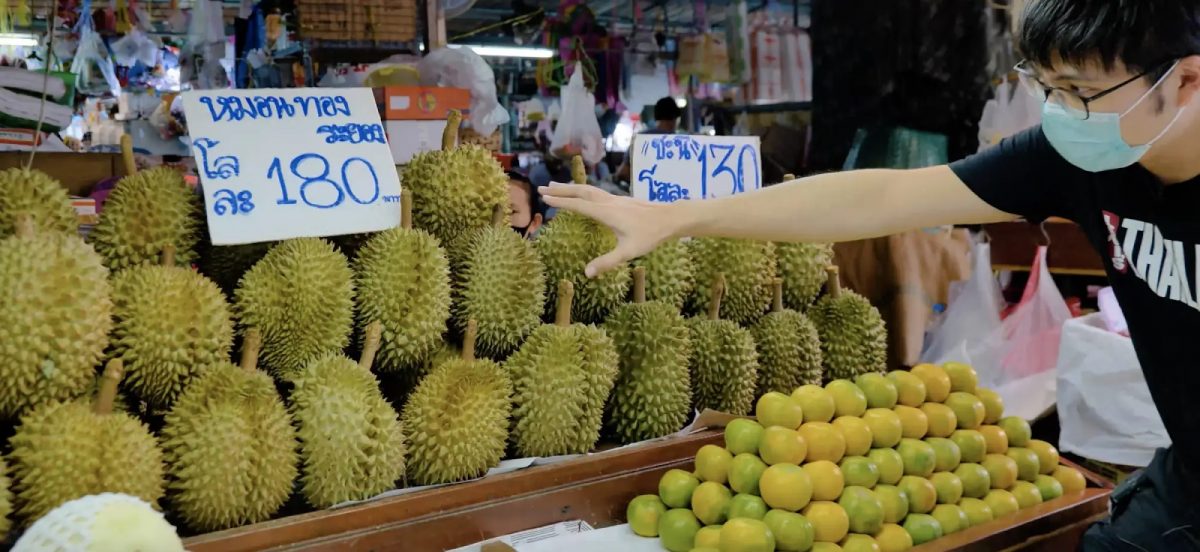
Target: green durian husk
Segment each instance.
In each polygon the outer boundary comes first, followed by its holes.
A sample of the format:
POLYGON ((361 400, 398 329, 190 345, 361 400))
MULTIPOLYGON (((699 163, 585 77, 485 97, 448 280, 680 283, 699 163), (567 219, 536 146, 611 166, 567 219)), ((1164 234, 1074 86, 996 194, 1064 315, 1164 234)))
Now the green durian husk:
POLYGON ((174 248, 176 265, 186 267, 196 259, 195 250, 199 241, 200 218, 202 210, 201 199, 184 181, 183 176, 171 168, 160 167, 139 172, 121 179, 106 201, 98 223, 90 235, 90 240, 105 261, 105 265, 114 271, 144 264, 158 264, 161 252, 169 246, 174 248))
POLYGON ((603 326, 615 343, 620 359, 620 372, 609 403, 606 427, 620 442, 631 443, 659 437, 679 431, 687 422, 692 414, 692 383, 688 362, 692 347, 687 323, 673 306, 657 301, 624 305, 614 313, 603 326))
POLYGON ((822 381, 822 366, 820 342, 816 328, 806 316, 789 308, 768 313, 750 329, 758 351, 758 378, 757 397, 773 391, 790 394, 801 385, 810 384, 820 385, 822 381))
POLYGON ((382 341, 374 366, 378 373, 392 373, 416 370, 439 348, 450 315, 451 295, 449 264, 444 251, 435 237, 422 230, 395 228, 374 235, 361 249, 354 263, 358 302, 356 335, 360 346, 364 339, 366 326, 378 320, 383 326, 382 341))
POLYGON ((138 497, 156 507, 164 491, 164 470, 162 454, 153 435, 144 424, 123 413, 95 414, 91 398, 71 401, 45 403, 24 415, 10 443, 12 451, 8 458, 11 463, 16 499, 16 516, 28 525, 62 503, 85 496, 105 492, 122 493, 138 497))
POLYGON ((235 293, 235 310, 241 328, 254 327, 262 331, 262 363, 276 378, 287 380, 314 360, 341 351, 349 344, 354 312, 354 287, 353 276, 346 259, 327 242, 317 238, 300 238, 279 243, 246 273, 235 293))
POLYGON ((825 285, 826 279, 825 268, 833 262, 833 244, 780 242, 775 244, 779 276, 784 280, 783 298, 785 307, 803 313, 812 305, 825 285))
POLYGON ((242 277, 250 268, 264 257, 276 242, 263 242, 257 243, 223 246, 209 245, 198 258, 198 271, 214 281, 231 300, 242 277))
POLYGON ((491 360, 449 360, 436 367, 421 382, 409 398, 403 410, 402 421, 409 434, 408 476, 411 484, 424 485, 455 482, 479 477, 498 464, 504 455, 509 431, 513 386, 506 372, 491 360))
POLYGON ((825 379, 853 379, 862 374, 870 372, 885 372, 887 367, 887 333, 884 320, 877 309, 865 298, 848 289, 842 289, 837 297, 830 295, 823 296, 807 313, 819 332, 825 379))
POLYGON ((654 301, 660 301, 682 309, 694 284, 693 268, 687 244, 681 240, 672 240, 662 244, 648 254, 632 261, 632 267, 644 267, 646 274, 646 299, 654 301))
POLYGON ((0 455, 0 541, 6 539, 8 533, 12 526, 9 516, 13 510, 13 495, 10 487, 12 482, 8 476, 8 469, 4 458, 0 455))
POLYGON ((694 269, 695 284, 688 299, 688 311, 694 314, 702 314, 708 311, 712 293, 712 284, 717 274, 724 274, 726 282, 725 293, 721 305, 721 318, 743 325, 749 325, 756 321, 767 311, 772 299, 771 285, 775 277, 775 264, 774 245, 768 242, 722 238, 701 238, 689 240, 688 245, 694 269))
POLYGON ((15 234, 16 218, 21 215, 30 216, 36 234, 55 233, 76 235, 78 227, 77 219, 70 198, 62 184, 42 171, 19 168, 0 169, 0 239, 15 234))
POLYGON ((79 397, 94 380, 94 367, 102 361, 110 330, 112 306, 108 273, 95 251, 75 234, 54 233, 28 236, 13 235, 0 241, 0 344, 0 378, 5 382, 0 388, 0 419, 13 419, 27 409, 45 403, 79 397))
POLYGON ((143 265, 131 268, 114 275, 112 279, 113 316, 115 321, 109 357, 123 359, 125 368, 125 387, 156 409, 167 408, 192 380, 208 367, 228 359, 234 334, 230 311, 221 289, 205 277, 191 270, 174 266, 143 265))
POLYGON ((603 321, 612 310, 624 303, 631 284, 630 269, 624 265, 589 279, 585 274, 586 265, 595 258, 607 253, 616 246, 616 239, 610 228, 575 212, 559 212, 538 234, 535 245, 546 271, 546 314, 552 316, 557 300, 557 283, 568 279, 574 286, 575 299, 572 304, 572 320, 583 323, 598 323, 603 321))
POLYGON ((244 369, 227 362, 219 362, 207 367, 178 398, 165 418, 161 441, 168 470, 168 504, 191 529, 202 532, 210 532, 268 520, 290 497, 298 471, 297 441, 290 417, 269 375, 258 371, 244 369))
MULTIPOLYGON (((493 207, 499 204, 508 205, 508 180, 500 165, 488 150, 474 145, 462 145, 452 149, 419 153, 401 169, 401 180, 404 186, 413 193, 413 222, 415 227, 425 230, 438 238, 442 244, 453 244, 465 231, 491 226, 493 207)), ((507 213, 503 224, 507 227, 507 213)))
POLYGON ((290 397, 291 412, 298 431, 302 465, 300 481, 301 491, 308 503, 317 508, 327 508, 346 501, 363 500, 392 489, 405 475, 405 437, 396 412, 381 394, 375 376, 355 362, 338 353, 315 360, 293 378, 294 388, 290 397))
POLYGON ((469 320, 475 320, 478 325, 476 352, 493 359, 503 358, 516 350, 541 323, 544 302, 545 278, 543 266, 531 243, 505 226, 485 228, 469 232, 452 250, 454 278, 452 320, 457 332, 465 332, 469 320))
POLYGON ((753 408, 758 376, 758 360, 754 341, 749 331, 728 320, 714 320, 695 318, 689 320, 693 350, 690 359, 690 367, 694 391, 693 395, 695 408, 702 411, 707 408, 736 415, 748 415, 753 408))

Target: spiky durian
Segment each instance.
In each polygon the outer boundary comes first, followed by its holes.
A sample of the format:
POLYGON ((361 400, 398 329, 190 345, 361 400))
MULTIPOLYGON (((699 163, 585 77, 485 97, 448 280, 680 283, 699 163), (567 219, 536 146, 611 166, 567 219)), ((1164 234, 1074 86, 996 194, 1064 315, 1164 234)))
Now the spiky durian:
POLYGON ((691 415, 692 385, 688 362, 692 347, 688 325, 675 307, 660 301, 646 301, 644 267, 633 269, 634 289, 634 303, 622 306, 615 311, 604 326, 616 345, 620 360, 620 371, 608 408, 606 427, 622 442, 630 443, 667 435, 681 429, 691 415))
POLYGON ((497 204, 507 202, 507 179, 501 167, 488 150, 474 145, 456 145, 461 117, 458 111, 451 110, 443 133, 441 150, 419 153, 402 169, 401 178, 405 189, 412 190, 414 198, 414 225, 434 235, 447 247, 467 230, 486 227, 491 221, 492 209, 497 204))
POLYGON ((513 352, 540 323, 544 304, 544 270, 533 245, 504 224, 502 215, 506 210, 506 205, 498 205, 494 211, 493 226, 467 232, 452 250, 454 280, 453 295, 453 321, 457 331, 464 331, 468 320, 475 320, 478 325, 476 351, 487 357, 499 359, 513 352))
POLYGON ((121 179, 106 201, 98 223, 89 237, 110 269, 116 271, 142 264, 156 264, 162 250, 168 246, 175 247, 177 265, 187 267, 195 258, 195 251, 198 241, 200 198, 185 183, 181 174, 171 168, 161 167, 138 172, 121 179))
MULTIPOLYGON (((609 228, 583 215, 562 210, 539 232, 535 244, 546 270, 547 290, 547 313, 552 313, 556 300, 557 281, 570 280, 575 290, 572 318, 583 323, 602 322, 609 312, 624 302, 631 282, 629 268, 623 265, 593 278, 588 278, 585 273, 586 265, 595 258, 608 252, 616 246, 616 237, 609 228)), ((586 171, 581 157, 573 158, 572 175, 577 185, 586 185, 586 171)))
POLYGON ((605 403, 618 372, 618 357, 613 342, 603 330, 591 325, 571 324, 570 316, 572 295, 570 282, 564 280, 559 284, 555 324, 539 326, 519 349, 504 363, 514 385, 512 440, 519 455, 529 457, 587 453, 599 438, 605 403))
POLYGON ((37 233, 52 233, 75 234, 78 226, 69 196, 61 183, 39 170, 28 170, 21 168, 0 169, 0 238, 15 234, 17 217, 22 215, 29 216, 37 233))
POLYGON ((262 259, 276 242, 261 242, 256 243, 222 246, 210 245, 203 250, 197 262, 199 272, 214 281, 231 300, 242 276, 255 264, 262 259))
POLYGON ((803 313, 809 308, 820 293, 826 281, 825 269, 833 260, 833 244, 784 242, 775 244, 779 275, 784 280, 784 307, 803 313))
POLYGON ((448 361, 436 367, 421 381, 404 406, 402 420, 409 433, 408 473, 410 482, 422 485, 454 482, 478 477, 499 463, 505 452, 511 409, 512 384, 506 372, 497 364, 488 360, 476 360, 474 356, 475 324, 469 321, 465 335, 461 359, 448 361))
POLYGON ((393 488, 405 474, 405 439, 396 412, 380 393, 377 380, 370 370, 375 354, 379 347, 382 324, 373 323, 368 326, 361 360, 357 363, 340 354, 331 354, 312 362, 293 378, 294 388, 290 397, 292 414, 298 429, 302 466, 300 482, 303 495, 309 504, 318 508, 326 508, 346 501, 366 499, 393 488))
POLYGON ((682 308, 694 284, 693 268, 686 243, 681 240, 672 240, 662 244, 648 254, 632 261, 634 267, 644 267, 646 271, 646 296, 648 300, 662 302, 675 306, 678 310, 682 308))
POLYGON ((801 385, 808 384, 820 385, 822 381, 822 368, 820 342, 816 328, 808 318, 799 312, 784 308, 783 303, 785 285, 783 279, 776 279, 773 285, 773 306, 771 311, 750 328, 757 348, 759 365, 757 396, 773 391, 789 394, 801 385))
POLYGON ((870 372, 885 372, 887 363, 887 334, 884 321, 878 310, 866 299, 853 291, 841 288, 837 267, 827 267, 828 279, 827 285, 828 292, 809 310, 809 315, 817 329, 820 337, 825 379, 853 379, 862 374, 870 372))
POLYGON ((255 369, 262 336, 252 328, 244 340, 241 368, 223 360, 209 366, 183 391, 166 417, 160 436, 168 471, 168 500, 173 510, 194 530, 208 532, 259 522, 270 518, 289 498, 297 472, 297 441, 290 417, 270 376, 255 369))
POLYGON ((691 313, 699 315, 710 311, 710 300, 713 295, 712 285, 718 274, 723 274, 726 283, 722 309, 722 318, 740 324, 751 324, 763 315, 771 303, 771 283, 775 277, 775 265, 774 246, 769 242, 722 238, 697 238, 688 242, 694 268, 695 284, 688 300, 688 308, 691 313))
POLYGON ((262 364, 277 378, 287 380, 311 361, 340 351, 348 345, 353 320, 354 300, 353 275, 344 256, 337 252, 330 243, 318 238, 303 238, 281 242, 245 274, 235 294, 235 308, 241 327, 257 327, 263 334, 262 364))
POLYGON ((758 370, 758 357, 753 338, 749 331, 730 321, 720 319, 723 292, 726 288, 723 275, 719 273, 710 287, 713 291, 707 318, 696 317, 689 320, 693 349, 690 361, 694 403, 697 410, 712 409, 736 415, 748 415, 754 404, 758 370))
POLYGON ((0 419, 14 418, 25 409, 51 401, 71 399, 83 393, 94 378, 94 368, 102 360, 111 326, 110 288, 101 258, 77 236, 58 232, 39 234, 34 232, 31 217, 21 216, 16 235, 0 240, 0 344, 0 380, 0 419))
POLYGON ((375 370, 385 373, 415 370, 439 348, 450 315, 451 293, 447 255, 435 237, 424 231, 412 228, 410 192, 406 188, 402 193, 402 226, 375 234, 359 252, 354 264, 358 295, 357 334, 361 343, 367 325, 377 321, 383 325, 383 338, 375 370))
POLYGON ((112 281, 113 316, 115 321, 110 356, 124 360, 126 387, 154 408, 167 408, 190 382, 206 368, 229 358, 233 332, 229 309, 224 296, 215 284, 200 274, 174 265, 172 247, 163 252, 163 266, 141 265, 115 274, 112 281))
POLYGON ((11 482, 8 476, 8 469, 3 457, 0 457, 0 542, 5 539, 11 526, 11 521, 9 517, 13 509, 13 498, 10 487, 11 482))
POLYGON ((24 415, 10 443, 12 447, 11 460, 15 486, 17 516, 29 524, 65 501, 102 492, 115 492, 129 494, 156 505, 164 490, 162 454, 147 427, 127 414, 111 412, 121 374, 121 361, 116 359, 109 362, 101 389, 94 403, 89 399, 45 403, 24 415))

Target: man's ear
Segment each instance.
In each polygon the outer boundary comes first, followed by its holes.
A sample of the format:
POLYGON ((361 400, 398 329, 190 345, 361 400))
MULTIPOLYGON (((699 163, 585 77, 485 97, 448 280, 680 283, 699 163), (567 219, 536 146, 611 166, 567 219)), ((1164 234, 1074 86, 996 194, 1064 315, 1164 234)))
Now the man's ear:
POLYGON ((525 235, 528 238, 533 236, 543 223, 543 217, 541 213, 535 213, 531 218, 530 222, 526 230, 525 235))
POLYGON ((1193 55, 1181 59, 1177 67, 1180 77, 1180 82, 1177 101, 1180 106, 1187 105, 1192 102, 1200 91, 1200 55, 1193 55))

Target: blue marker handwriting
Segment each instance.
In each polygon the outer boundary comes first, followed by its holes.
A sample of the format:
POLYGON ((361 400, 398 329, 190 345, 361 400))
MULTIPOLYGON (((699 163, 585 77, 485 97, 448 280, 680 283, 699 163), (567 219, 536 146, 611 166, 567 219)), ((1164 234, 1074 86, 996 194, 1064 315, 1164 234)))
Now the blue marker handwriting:
POLYGON ((232 215, 245 214, 249 214, 254 210, 255 206, 252 201, 253 195, 249 190, 243 190, 235 193, 232 189, 220 189, 213 192, 213 212, 219 216, 228 214, 232 215))
MULTIPOLYGON (((315 153, 305 153, 294 158, 288 164, 289 172, 301 181, 298 189, 299 201, 310 207, 321 209, 329 209, 342 204, 347 196, 356 203, 362 205, 372 204, 380 198, 380 187, 377 173, 371 164, 363 158, 353 157, 346 159, 340 166, 340 182, 330 179, 331 164, 325 156, 315 153), (371 180, 373 187, 370 197, 365 199, 354 190, 353 183, 361 179, 352 179, 351 174, 356 167, 361 167, 358 171, 361 177, 364 170, 371 180), (322 189, 328 192, 318 194, 319 198, 311 198, 309 194, 322 189), (321 197, 326 201, 318 201, 321 197)), ((268 168, 267 177, 276 179, 280 187, 281 196, 275 203, 279 205, 296 205, 298 201, 292 198, 283 168, 285 164, 276 156, 268 168)), ((392 201, 385 197, 385 202, 392 201)))
POLYGON ((655 160, 673 159, 690 160, 700 155, 704 146, 691 137, 684 135, 664 135, 655 137, 642 143, 641 154, 648 155, 653 151, 655 160))
POLYGON ((232 96, 202 96, 197 100, 205 106, 214 122, 266 119, 281 119, 295 117, 299 111, 301 116, 334 117, 351 115, 349 104, 344 96, 304 96, 289 98, 282 96, 256 96, 244 97, 232 96))
POLYGON ((317 130, 317 134, 326 134, 325 142, 331 144, 345 142, 356 144, 364 142, 386 144, 386 137, 382 125, 376 124, 367 124, 350 123, 346 124, 331 124, 321 125, 317 130))
POLYGON ((680 200, 690 199, 688 190, 678 184, 664 181, 659 181, 654 179, 654 175, 659 166, 657 164, 648 169, 644 169, 638 173, 638 180, 646 185, 649 191, 649 197, 650 201, 659 202, 674 202, 680 200))
POLYGON ((210 160, 209 155, 211 149, 217 146, 220 142, 204 137, 193 140, 193 144, 200 152, 202 169, 207 180, 222 180, 240 175, 239 160, 233 156, 222 156, 210 160))

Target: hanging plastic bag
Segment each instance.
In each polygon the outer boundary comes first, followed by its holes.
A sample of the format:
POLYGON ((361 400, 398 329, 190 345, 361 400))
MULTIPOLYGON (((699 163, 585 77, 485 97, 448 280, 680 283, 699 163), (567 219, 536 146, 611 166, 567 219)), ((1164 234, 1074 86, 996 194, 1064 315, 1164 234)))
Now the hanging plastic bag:
POLYGON ((951 283, 945 314, 938 325, 932 328, 926 340, 925 349, 920 356, 921 362, 939 364, 950 361, 973 363, 967 351, 968 346, 982 341, 995 332, 1001 325, 1000 313, 1005 303, 993 274, 990 253, 990 244, 980 241, 972 247, 972 268, 969 280, 951 283))
POLYGON ((988 100, 985 104, 979 125, 980 150, 999 143, 1004 138, 1036 125, 1040 122, 1042 103, 1032 95, 1022 91, 1018 83, 1002 82, 995 89, 993 99, 988 100))
POLYGON ((155 41, 139 29, 135 28, 123 37, 115 41, 111 45, 113 56, 117 64, 122 66, 131 67, 140 62, 144 66, 153 68, 157 63, 157 54, 159 46, 155 41))
POLYGON ((594 109, 594 96, 585 88, 583 80, 583 71, 575 70, 567 85, 561 89, 562 114, 555 129, 551 142, 551 151, 558 152, 579 153, 590 166, 597 163, 605 156, 603 138, 594 109))
POLYGON ((75 52, 71 67, 71 72, 77 75, 76 85, 78 89, 88 94, 98 95, 108 91, 114 96, 120 96, 120 83, 116 77, 112 61, 102 39, 92 26, 89 18, 86 23, 81 27, 78 48, 75 52))
POLYGON ((468 119, 474 131, 483 136, 489 136, 501 125, 508 123, 510 119, 507 109, 498 102, 496 92, 495 76, 492 69, 485 60, 469 48, 442 48, 432 52, 421 60, 417 67, 422 84, 426 86, 441 86, 463 88, 470 90, 471 101, 468 119))

